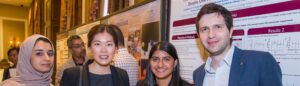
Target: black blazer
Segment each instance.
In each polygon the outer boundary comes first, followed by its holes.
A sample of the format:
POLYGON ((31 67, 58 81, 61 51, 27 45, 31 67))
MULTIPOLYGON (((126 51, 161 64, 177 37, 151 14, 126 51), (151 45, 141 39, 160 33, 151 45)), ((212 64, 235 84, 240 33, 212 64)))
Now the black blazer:
MULTIPOLYGON (((60 86, 91 86, 89 81, 89 72, 88 65, 92 63, 93 61, 94 60, 89 60, 88 62, 83 65, 82 72, 82 85, 79 85, 80 75, 80 67, 76 67, 68 68, 64 70, 62 78, 60 84, 60 86)), ((125 70, 112 66, 110 66, 111 74, 112 74, 113 84, 115 86, 129 86, 129 80, 127 72, 125 70)))
POLYGON ((15 64, 14 66, 4 69, 2 81, 6 80, 7 79, 11 78, 10 75, 10 71, 8 70, 15 68, 16 68, 15 64))
POLYGON ((4 68, 3 77, 2 81, 6 80, 6 79, 10 78, 9 68, 5 69, 4 68))

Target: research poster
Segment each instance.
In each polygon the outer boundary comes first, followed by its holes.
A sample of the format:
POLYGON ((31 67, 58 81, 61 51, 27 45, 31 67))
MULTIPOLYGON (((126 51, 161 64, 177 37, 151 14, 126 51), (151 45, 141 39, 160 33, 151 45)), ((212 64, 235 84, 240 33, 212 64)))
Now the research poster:
POLYGON ((193 71, 197 68, 204 63, 203 57, 201 56, 199 46, 200 46, 199 41, 197 38, 198 37, 197 35, 195 26, 194 21, 197 14, 201 6, 199 0, 170 0, 171 2, 171 6, 170 11, 171 9, 170 16, 170 28, 169 32, 170 36, 169 37, 169 41, 176 47, 180 62, 180 73, 182 78, 190 83, 193 83, 193 71))
POLYGON ((88 48, 88 44, 87 46, 88 42, 88 38, 87 35, 91 28, 95 26, 100 24, 101 21, 97 21, 90 23, 79 27, 76 29, 76 33, 75 34, 80 36, 83 41, 85 45, 86 53, 88 58, 91 59, 92 59, 92 56, 90 50, 88 48))
POLYGON ((71 30, 67 32, 62 33, 58 35, 57 34, 56 48, 57 58, 56 62, 57 66, 56 67, 58 68, 64 64, 67 60, 72 59, 71 57, 70 59, 69 49, 68 51, 67 41, 70 36, 75 35, 79 35, 83 41, 85 45, 85 48, 87 53, 87 57, 91 59, 92 57, 92 56, 89 50, 88 49, 87 44, 88 38, 87 40, 87 35, 90 29, 94 26, 100 24, 100 21, 96 21, 94 22, 80 26, 78 28, 71 30))
POLYGON ((67 62, 68 57, 69 59, 68 53, 67 40, 66 36, 62 36, 65 34, 62 34, 57 37, 59 38, 61 38, 57 40, 56 43, 56 54, 57 52, 56 56, 57 60, 56 58, 56 65, 57 63, 56 68, 60 68, 58 67, 62 66, 62 65, 66 60, 67 62))
POLYGON ((129 52, 131 54, 135 57, 139 64, 139 79, 141 79, 145 78, 146 70, 146 65, 148 64, 148 60, 149 52, 152 46, 160 40, 160 31, 159 26, 160 22, 160 0, 154 0, 154 1, 147 3, 143 5, 115 15, 108 18, 107 20, 108 24, 113 24, 118 26, 122 31, 125 41, 125 45, 129 52))
POLYGON ((231 11, 234 18, 233 44, 243 49, 252 50, 257 50, 269 52, 274 56, 281 68, 282 72, 283 86, 300 86, 300 67, 296 66, 300 64, 300 40, 299 36, 300 32, 300 0, 171 0, 170 32, 170 40, 176 47, 180 53, 179 57, 184 60, 182 61, 190 62, 194 61, 195 64, 191 64, 185 68, 186 64, 184 62, 183 71, 190 73, 190 75, 184 73, 180 75, 190 82, 192 82, 192 71, 203 63, 204 61, 199 53, 199 50, 195 49, 190 46, 196 46, 199 44, 197 42, 198 38, 196 34, 195 19, 198 12, 203 5, 207 3, 216 3, 222 5, 227 8, 231 11), (186 68, 194 69, 189 71, 186 68))

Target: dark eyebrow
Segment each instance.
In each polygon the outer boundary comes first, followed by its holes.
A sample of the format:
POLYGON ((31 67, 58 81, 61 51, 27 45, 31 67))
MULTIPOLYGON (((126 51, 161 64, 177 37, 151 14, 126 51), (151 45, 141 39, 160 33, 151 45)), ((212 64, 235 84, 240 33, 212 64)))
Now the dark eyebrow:
POLYGON ((49 51, 54 52, 54 50, 48 50, 49 53, 49 51))
POLYGON ((41 49, 35 49, 37 50, 33 50, 36 51, 44 51, 41 49))
MULTIPOLYGON (((45 51, 41 49, 35 49, 37 50, 33 50, 36 51, 45 51)), ((54 50, 48 50, 49 53, 49 51, 54 52, 54 50)))
POLYGON ((101 42, 98 40, 94 40, 91 42, 101 42))
MULTIPOLYGON (((92 41, 93 42, 98 42, 102 43, 102 41, 96 40, 92 41)), ((110 42, 114 42, 112 41, 106 41, 106 43, 110 42)))
POLYGON ((114 41, 108 41, 105 43, 109 43, 114 41))
POLYGON ((204 27, 199 27, 202 28, 208 28, 208 26, 202 26, 204 27))
POLYGON ((164 58, 172 58, 172 56, 164 56, 164 58))
POLYGON ((224 26, 227 24, 216 24, 214 25, 224 26))
POLYGON ((158 58, 160 57, 154 56, 151 57, 154 58, 158 58))

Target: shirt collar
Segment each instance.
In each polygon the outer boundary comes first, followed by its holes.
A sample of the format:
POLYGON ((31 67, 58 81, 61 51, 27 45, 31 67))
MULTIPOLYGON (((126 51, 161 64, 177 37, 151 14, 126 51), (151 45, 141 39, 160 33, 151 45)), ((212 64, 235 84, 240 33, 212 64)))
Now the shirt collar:
POLYGON ((120 48, 119 47, 118 52, 124 53, 127 53, 128 52, 127 48, 120 48))
POLYGON ((119 48, 117 53, 115 53, 114 59, 119 58, 121 57, 118 55, 123 54, 129 54, 127 48, 119 48))
MULTIPOLYGON (((222 61, 220 65, 226 65, 230 67, 231 67, 232 59, 233 58, 234 46, 231 45, 230 49, 229 50, 226 54, 224 59, 222 61)), ((215 70, 210 66, 212 61, 211 57, 207 57, 209 58, 207 59, 205 67, 206 73, 215 74, 216 70, 215 70)))
POLYGON ((234 46, 231 46, 229 52, 227 53, 225 59, 224 57, 224 61, 230 68, 232 61, 234 49, 234 46))

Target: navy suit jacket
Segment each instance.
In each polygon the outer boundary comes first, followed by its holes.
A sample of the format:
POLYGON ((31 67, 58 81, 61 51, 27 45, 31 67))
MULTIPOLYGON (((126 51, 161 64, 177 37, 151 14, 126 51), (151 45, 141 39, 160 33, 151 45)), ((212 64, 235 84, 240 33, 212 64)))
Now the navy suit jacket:
MULTIPOLYGON (((242 50, 236 47, 233 54, 233 57, 230 71, 229 80, 228 86, 282 86, 282 74, 279 65, 271 54, 266 52, 247 50, 242 50)), ((203 64, 193 72, 193 78, 195 85, 196 86, 203 86, 204 78, 206 73, 204 68, 205 64, 203 64)))

